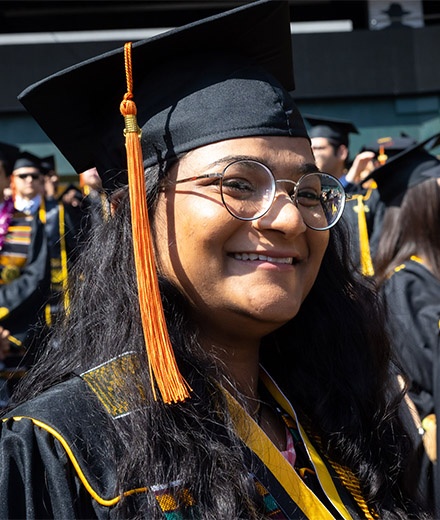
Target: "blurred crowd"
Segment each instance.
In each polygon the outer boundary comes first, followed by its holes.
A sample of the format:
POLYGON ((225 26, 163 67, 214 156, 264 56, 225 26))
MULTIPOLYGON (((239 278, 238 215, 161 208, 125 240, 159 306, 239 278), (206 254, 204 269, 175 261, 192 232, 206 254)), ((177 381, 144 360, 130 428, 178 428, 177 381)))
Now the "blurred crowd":
POLYGON ((107 203, 99 177, 94 169, 80 174, 78 184, 65 184, 57 172, 54 156, 40 157, 7 143, 0 143, 0 407, 6 407, 15 386, 33 363, 49 338, 52 327, 67 309, 69 274, 94 222, 108 214, 107 203))

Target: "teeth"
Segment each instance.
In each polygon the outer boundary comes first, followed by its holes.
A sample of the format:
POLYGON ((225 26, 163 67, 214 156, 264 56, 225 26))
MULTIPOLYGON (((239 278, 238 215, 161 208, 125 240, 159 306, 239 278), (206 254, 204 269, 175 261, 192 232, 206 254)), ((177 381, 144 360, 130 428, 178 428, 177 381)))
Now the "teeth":
POLYGON ((253 253, 234 253, 234 258, 238 260, 251 261, 265 261, 273 263, 289 264, 293 264, 293 258, 291 257, 280 258, 276 258, 264 255, 261 255, 253 253))

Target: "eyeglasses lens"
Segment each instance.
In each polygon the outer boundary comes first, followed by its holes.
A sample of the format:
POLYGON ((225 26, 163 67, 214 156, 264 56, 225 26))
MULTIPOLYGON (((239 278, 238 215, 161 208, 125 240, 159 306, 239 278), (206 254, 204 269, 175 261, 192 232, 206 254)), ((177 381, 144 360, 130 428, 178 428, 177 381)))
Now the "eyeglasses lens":
POLYGON ((221 185, 222 196, 223 202, 228 211, 234 216, 243 220, 252 220, 260 217, 266 212, 272 203, 276 188, 275 181, 270 171, 263 165, 257 162, 249 160, 237 161, 227 166, 223 174, 221 185))
POLYGON ((308 174, 301 178, 296 191, 296 203, 306 225, 312 229, 319 230, 326 230, 337 222, 343 210, 345 203, 345 193, 343 188, 337 179, 327 174, 321 173, 308 174))
MULTIPOLYGON (((221 183, 222 200, 227 210, 235 217, 244 220, 251 220, 259 218, 269 210, 273 202, 276 190, 276 182, 270 170, 262 164, 251 160, 241 160, 228 165, 224 171, 221 183)), ((295 193, 292 197, 306 225, 315 230, 326 230, 338 221, 343 209, 345 200, 345 195, 342 185, 333 177, 327 174, 319 173, 314 173, 303 176, 297 185, 295 193)))

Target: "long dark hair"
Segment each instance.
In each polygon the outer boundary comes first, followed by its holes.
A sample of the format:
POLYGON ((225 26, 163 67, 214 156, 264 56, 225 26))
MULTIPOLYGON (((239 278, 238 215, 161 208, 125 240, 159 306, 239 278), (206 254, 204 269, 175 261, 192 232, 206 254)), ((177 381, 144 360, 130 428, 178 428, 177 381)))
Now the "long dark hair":
MULTIPOLYGON (((125 447, 117 462, 120 493, 133 486, 158 484, 177 481, 188 487, 195 498, 202 519, 264 518, 262 503, 244 467, 243 453, 233 427, 219 383, 226 375, 218 361, 204 351, 198 342, 196 325, 190 320, 188 304, 179 292, 166 280, 160 279, 162 297, 169 330, 180 369, 194 391, 191 399, 184 403, 170 406, 153 400, 138 307, 127 190, 121 189, 113 218, 94 229, 86 250, 81 257, 71 289, 71 310, 55 333, 40 360, 24 380, 15 398, 16 403, 39 394, 49 387, 70 377, 72 373, 96 366, 124 352, 133 351, 139 354, 139 371, 126 381, 126 397, 133 412, 125 421, 113 421, 114 432, 108 431, 125 447), (142 397, 136 389, 143 387, 142 397)), ((338 226, 331 231, 330 241, 317 281, 298 314, 291 322, 263 340, 262 361, 319 438, 331 458, 338 463, 348 466, 359 479, 369 505, 375 506, 382 518, 404 518, 407 505, 401 495, 409 446, 406 433, 398 415, 401 393, 395 386, 388 340, 384 332, 381 310, 373 288, 353 278, 348 260, 343 228, 338 226)), ((149 497, 142 511, 129 511, 124 501, 119 505, 121 518, 162 518, 154 499, 149 497)), ((166 168, 151 168, 146 175, 150 213, 154 214, 159 182, 166 172, 166 168)), ((405 490, 410 498, 413 490, 405 490)))
POLYGON ((413 255, 422 257, 427 263, 432 273, 440 280, 440 234, 439 230, 440 214, 440 188, 435 178, 431 178, 408 189, 399 201, 387 208, 382 225, 381 237, 374 261, 377 282, 380 286, 392 273, 394 268, 406 261, 413 255))

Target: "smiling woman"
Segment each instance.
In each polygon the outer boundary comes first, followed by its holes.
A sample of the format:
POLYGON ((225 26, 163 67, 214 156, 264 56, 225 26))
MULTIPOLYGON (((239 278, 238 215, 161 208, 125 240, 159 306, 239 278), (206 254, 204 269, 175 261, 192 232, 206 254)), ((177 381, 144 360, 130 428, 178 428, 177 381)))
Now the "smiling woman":
POLYGON ((426 518, 410 477, 412 449, 403 401, 376 297, 370 288, 354 281, 348 266, 344 231, 338 223, 345 199, 338 180, 316 169, 307 131, 288 91, 294 88, 287 2, 281 0, 259 1, 99 57, 62 72, 28 88, 19 98, 78 171, 96 167, 111 195, 113 215, 95 229, 77 269, 77 279, 70 289, 70 309, 52 340, 14 398, 14 407, 4 415, 0 443, 0 518, 85 518, 318 519, 426 518), (122 123, 118 108, 119 99, 126 121, 127 161, 122 154, 122 123), (137 107, 132 104, 133 79, 137 107), (129 91, 124 95, 124 72, 129 91))

